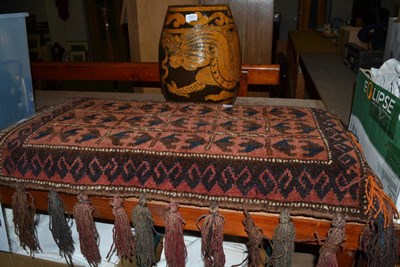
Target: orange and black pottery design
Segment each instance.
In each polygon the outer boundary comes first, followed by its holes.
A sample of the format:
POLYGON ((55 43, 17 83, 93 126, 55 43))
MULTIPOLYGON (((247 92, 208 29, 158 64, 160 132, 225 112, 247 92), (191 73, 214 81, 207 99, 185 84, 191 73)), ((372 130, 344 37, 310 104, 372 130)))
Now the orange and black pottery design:
POLYGON ((237 94, 241 72, 241 58, 239 37, 236 28, 229 6, 172 6, 168 8, 160 40, 159 59, 163 94, 167 100, 181 102, 185 101, 198 102, 233 103, 237 94))

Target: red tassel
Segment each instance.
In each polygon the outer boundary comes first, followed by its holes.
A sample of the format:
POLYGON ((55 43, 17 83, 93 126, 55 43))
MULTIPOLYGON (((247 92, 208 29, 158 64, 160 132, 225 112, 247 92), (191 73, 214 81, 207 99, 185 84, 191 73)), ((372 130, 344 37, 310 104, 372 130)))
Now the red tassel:
POLYGON ((328 231, 327 238, 321 247, 317 267, 338 267, 338 264, 336 256, 338 249, 339 251, 340 245, 345 241, 345 224, 346 224, 344 216, 341 214, 336 214, 333 219, 331 224, 332 226, 330 230, 328 231))
POLYGON ((79 234, 80 246, 82 254, 84 255, 90 266, 97 266, 101 261, 101 257, 98 246, 99 242, 99 235, 96 228, 92 215, 94 209, 87 195, 79 194, 78 197, 79 203, 76 203, 73 210, 77 228, 79 234))
POLYGON ((224 217, 221 215, 219 215, 218 206, 214 201, 210 206, 210 214, 206 215, 203 215, 198 219, 196 224, 198 225, 199 221, 204 219, 204 221, 201 229, 197 226, 201 232, 202 245, 201 248, 202 253, 205 263, 205 267, 224 266, 225 262, 225 257, 223 249, 223 237, 224 217))
POLYGON ((123 208, 123 204, 124 200, 117 195, 110 201, 110 205, 113 207, 113 214, 115 218, 113 232, 113 244, 110 249, 109 254, 108 252, 107 256, 108 261, 116 250, 117 256, 123 260, 130 260, 134 254, 135 250, 135 242, 128 216, 127 215, 123 208))
POLYGON ((249 240, 246 244, 246 245, 248 249, 249 256, 248 257, 248 266, 251 267, 256 267, 260 266, 263 262, 262 258, 261 257, 261 251, 263 251, 264 250, 263 245, 264 236, 261 229, 255 225, 255 224, 248 211, 244 209, 245 220, 244 218, 243 223, 245 227, 245 231, 247 232, 249 240))
POLYGON ((132 224, 135 229, 136 245, 136 258, 138 266, 152 266, 155 262, 155 249, 153 231, 154 223, 150 211, 147 207, 147 201, 144 195, 140 195, 139 202, 132 211, 132 224))
POLYGON ((167 210, 165 218, 165 243, 164 241, 165 249, 165 253, 167 265, 173 267, 185 267, 185 261, 187 256, 187 252, 186 247, 184 243, 183 230, 183 226, 185 222, 178 210, 179 208, 179 204, 174 202, 167 204, 166 210, 167 210))
POLYGON ((20 244, 25 250, 29 249, 29 254, 32 256, 41 250, 35 231, 35 220, 34 222, 35 210, 34 199, 30 193, 25 191, 24 187, 22 185, 18 185, 14 194, 13 195, 12 200, 13 220, 14 224, 15 232, 19 238, 20 244))

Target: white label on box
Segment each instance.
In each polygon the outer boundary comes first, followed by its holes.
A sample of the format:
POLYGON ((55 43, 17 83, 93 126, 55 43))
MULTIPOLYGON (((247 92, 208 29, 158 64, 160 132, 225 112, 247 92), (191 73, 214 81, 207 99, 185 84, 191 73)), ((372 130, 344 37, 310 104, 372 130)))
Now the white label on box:
POLYGON ((193 21, 197 21, 198 19, 198 18, 197 14, 193 13, 191 14, 186 14, 185 19, 186 17, 186 22, 189 23, 193 21))

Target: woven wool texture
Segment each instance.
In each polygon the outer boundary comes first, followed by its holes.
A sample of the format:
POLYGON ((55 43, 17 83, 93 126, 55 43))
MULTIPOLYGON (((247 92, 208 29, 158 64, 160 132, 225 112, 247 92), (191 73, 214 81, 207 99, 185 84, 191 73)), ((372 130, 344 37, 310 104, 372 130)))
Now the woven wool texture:
POLYGON ((82 191, 92 195, 111 196, 116 193, 126 197, 136 197, 145 192, 149 200, 176 201, 182 204, 208 206, 211 201, 217 201, 221 208, 256 210, 278 213, 284 208, 289 208, 292 215, 303 215, 330 219, 336 211, 345 214, 347 221, 358 221, 363 222, 367 221, 365 193, 366 177, 371 174, 353 140, 333 115, 323 110, 303 108, 264 106, 230 106, 207 104, 124 101, 81 98, 47 110, 22 123, 3 132, 0 137, 0 184, 14 186, 21 183, 28 189, 40 189, 77 194, 82 191))

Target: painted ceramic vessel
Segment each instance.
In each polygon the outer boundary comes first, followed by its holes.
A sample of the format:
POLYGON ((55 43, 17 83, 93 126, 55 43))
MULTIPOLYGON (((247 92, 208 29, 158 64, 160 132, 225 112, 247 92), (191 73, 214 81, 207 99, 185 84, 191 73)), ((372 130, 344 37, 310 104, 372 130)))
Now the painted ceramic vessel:
POLYGON ((198 102, 233 103, 237 94, 241 72, 241 58, 239 36, 230 9, 228 5, 219 6, 172 6, 168 8, 160 39, 159 54, 160 70, 163 94, 167 100, 181 102, 185 101, 198 102))

